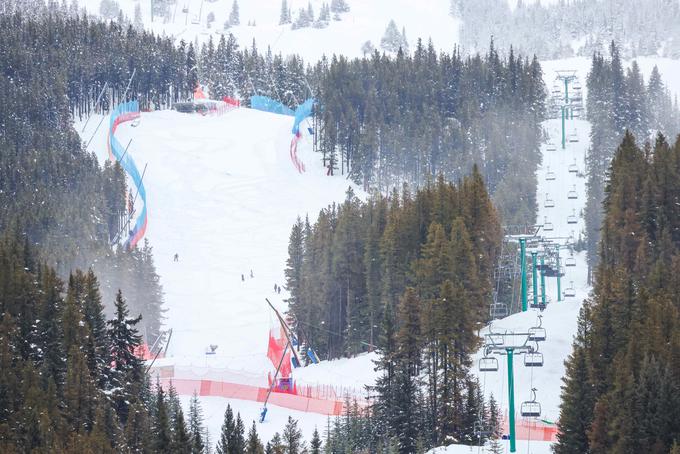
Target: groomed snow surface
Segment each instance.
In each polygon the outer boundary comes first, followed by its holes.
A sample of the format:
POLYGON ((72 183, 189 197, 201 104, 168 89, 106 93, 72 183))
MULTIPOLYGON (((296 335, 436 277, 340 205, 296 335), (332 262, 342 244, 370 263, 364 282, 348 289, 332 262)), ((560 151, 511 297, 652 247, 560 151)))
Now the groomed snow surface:
MULTIPOLYGON (((235 35, 241 46, 250 46, 254 38, 260 50, 265 51, 269 45, 274 53, 297 53, 307 60, 317 60, 323 55, 343 55, 349 57, 362 56, 361 46, 368 40, 377 48, 390 20, 394 20, 400 31, 404 26, 410 47, 414 48, 419 36, 426 44, 431 37, 438 49, 451 51, 458 37, 459 22, 449 14, 451 0, 430 0, 419 2, 408 0, 345 0, 351 11, 341 14, 341 21, 331 20, 327 28, 319 29, 311 27, 293 30, 290 24, 279 25, 281 0, 239 0, 240 25, 231 27, 227 32, 235 35), (248 26, 249 22, 255 22, 256 26, 248 26)), ((177 0, 176 7, 171 8, 171 17, 168 23, 157 17, 151 22, 151 0, 117 0, 122 10, 132 21, 136 4, 140 6, 145 27, 157 33, 191 42, 207 42, 211 35, 217 44, 232 7, 233 0, 177 0), (206 17, 212 12, 216 17, 211 29, 206 28, 206 17), (188 11, 185 15, 182 11, 185 6, 188 11)), ((294 22, 300 8, 306 8, 310 2, 317 18, 323 3, 330 4, 330 0, 287 0, 294 22)), ((90 13, 99 14, 100 0, 80 0, 90 13)))
MULTIPOLYGON (((266 383, 266 374, 272 367, 266 356, 271 316, 265 297, 281 309, 285 309, 284 294, 274 294, 274 284, 283 285, 289 232, 298 215, 315 219, 318 211, 334 201, 341 201, 350 183, 344 176, 327 177, 319 159, 311 150, 311 138, 304 137, 297 152, 308 170, 302 175, 294 168, 289 155, 292 118, 248 109, 237 109, 220 116, 198 116, 169 111, 142 113, 140 124, 134 128, 128 123, 121 125, 116 134, 123 145, 133 138, 129 151, 140 169, 148 165, 144 179, 148 195, 148 227, 146 235, 154 249, 155 262, 165 293, 166 327, 174 329, 166 363, 187 368, 224 368, 260 383, 266 383), (210 344, 218 344, 217 355, 204 355, 210 344), (177 252, 180 261, 172 261, 177 252)), ((306 437, 310 436, 315 425, 326 425, 326 416, 298 413, 287 409, 271 408, 260 435, 266 439, 282 429, 288 414, 300 420, 306 437)), ((208 427, 219 428, 227 402, 243 414, 247 425, 258 414, 261 404, 239 400, 204 398, 208 427)), ((359 373, 344 372, 310 374, 309 383, 344 384, 351 374, 357 385, 368 380, 359 373)), ((106 132, 103 125, 89 147, 103 161, 106 157, 106 132)), ((100 119, 92 118, 81 137, 88 141, 100 119)), ((320 365, 320 371, 331 369, 320 365)))

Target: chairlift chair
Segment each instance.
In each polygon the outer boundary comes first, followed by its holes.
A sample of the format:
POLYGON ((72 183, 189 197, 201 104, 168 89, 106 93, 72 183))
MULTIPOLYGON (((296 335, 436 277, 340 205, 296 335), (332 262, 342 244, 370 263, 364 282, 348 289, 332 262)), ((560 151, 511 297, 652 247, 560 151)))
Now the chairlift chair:
POLYGON ((549 170, 551 169, 548 166, 546 174, 546 180, 548 181, 552 181, 556 179, 556 176, 554 172, 549 170))
POLYGON ((538 342, 546 340, 546 330, 542 326, 542 317, 543 316, 539 315, 539 326, 529 328, 528 333, 528 337, 530 341, 538 342))
POLYGON ((508 316, 508 306, 504 303, 496 303, 496 302, 491 304, 490 311, 490 316, 494 319, 503 318, 508 316))
POLYGON ((547 305, 542 302, 541 298, 538 298, 536 303, 533 302, 533 298, 529 304, 531 309, 538 309, 541 311, 545 310, 546 306, 547 305))
POLYGON ((575 297, 575 289, 573 283, 573 281, 571 281, 569 287, 565 288, 564 292, 564 296, 569 298, 574 297, 575 297))
POLYGON ((555 143, 549 142, 551 143, 548 143, 546 148, 548 152, 549 151, 556 151, 557 149, 557 147, 555 143))
POLYGON ((555 230, 554 229, 554 227, 552 223, 547 220, 547 217, 544 218, 543 230, 547 232, 555 230))
POLYGON ((485 356, 479 359, 479 372, 495 372, 499 370, 499 366, 497 358, 493 357, 485 356))
POLYGON ((569 191, 568 190, 567 198, 572 200, 577 199, 578 199, 578 195, 576 191, 576 187, 577 186, 573 185, 573 189, 569 191))
POLYGON ((185 5, 182 9, 182 13, 187 14, 189 10, 188 11, 188 7, 185 5))
POLYGON ((568 172, 571 173, 577 173, 578 171, 578 167, 576 161, 576 159, 574 159, 574 162, 568 166, 568 172))
POLYGON ((488 337, 488 338, 492 345, 497 346, 503 345, 504 343, 504 339, 503 335, 499 334, 490 333, 488 337))
POLYGON ((540 403, 536 401, 536 388, 532 388, 531 393, 532 391, 532 399, 529 401, 522 402, 520 409, 521 417, 541 417, 541 407, 540 403))
POLYGON ((544 362, 542 353, 537 351, 532 352, 524 354, 524 367, 543 367, 544 362))
POLYGON ((570 224, 576 224, 578 223, 578 219, 575 213, 575 210, 573 210, 572 214, 567 217, 567 223, 570 224))
POLYGON ((546 193, 546 198, 544 203, 544 207, 547 208, 553 208, 555 205, 554 201, 551 198, 550 200, 549 194, 546 193))
POLYGON ((572 256, 570 256, 565 259, 565 266, 570 267, 574 267, 576 266, 576 262, 574 257, 572 256))

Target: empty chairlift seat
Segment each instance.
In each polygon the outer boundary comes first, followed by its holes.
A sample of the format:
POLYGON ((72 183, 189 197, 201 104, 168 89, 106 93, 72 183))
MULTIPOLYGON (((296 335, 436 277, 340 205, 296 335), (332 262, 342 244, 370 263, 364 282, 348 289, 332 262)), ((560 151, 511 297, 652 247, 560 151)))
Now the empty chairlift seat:
POLYGON ((536 389, 532 387, 532 399, 529 401, 522 402, 520 409, 521 416, 526 417, 541 417, 541 407, 540 403, 536 401, 536 389))
POLYGON ((568 267, 574 267, 576 266, 576 262, 574 257, 571 255, 565 259, 565 265, 568 267))
POLYGON ((507 317, 509 313, 507 305, 504 303, 493 302, 490 307, 490 318, 497 319, 507 317))
POLYGON ((528 333, 528 337, 529 341, 535 342, 546 341, 546 330, 542 326, 542 315, 538 315, 539 321, 538 326, 529 328, 528 333))
POLYGON ((574 159, 574 162, 568 166, 568 171, 571 173, 577 173, 578 171, 578 167, 576 161, 576 159, 574 159))
POLYGON ((579 138, 577 133, 575 130, 574 132, 570 134, 568 139, 570 143, 577 143, 579 142, 579 138))
POLYGON ((567 196, 568 199, 573 199, 571 200, 578 199, 578 195, 576 191, 576 187, 574 184, 572 190, 568 191, 567 196))
POLYGON ((571 281, 569 287, 565 288, 564 292, 564 296, 568 298, 576 297, 575 296, 575 290, 573 281, 571 281))
POLYGON ((556 179, 556 176, 554 172, 550 170, 550 167, 547 167, 546 178, 547 181, 552 181, 556 179))
POLYGON ((557 147, 555 143, 549 142, 546 147, 547 151, 557 151, 557 147))
POLYGON ((544 328, 540 327, 533 327, 529 329, 529 339, 533 341, 545 341, 546 337, 546 331, 544 328))
POLYGON ((543 367, 543 354, 537 351, 533 352, 527 353, 524 356, 524 363, 525 367, 543 367))
POLYGON ((498 334, 490 333, 487 337, 489 343, 495 346, 500 346, 504 344, 504 337, 502 334, 498 334))
POLYGON ((498 371, 499 367, 497 358, 493 357, 486 356, 479 359, 479 368, 480 372, 494 372, 498 371))
POLYGON ((547 217, 545 217, 544 220, 543 229, 545 232, 549 232, 554 230, 554 227, 552 223, 548 221, 547 217))
POLYGON ((549 194, 546 194, 544 205, 545 208, 553 208, 555 205, 554 201, 550 198, 549 194))
POLYGON ((575 210, 573 210, 571 216, 570 214, 567 218, 567 223, 570 224, 576 224, 578 223, 578 219, 576 215, 575 210))

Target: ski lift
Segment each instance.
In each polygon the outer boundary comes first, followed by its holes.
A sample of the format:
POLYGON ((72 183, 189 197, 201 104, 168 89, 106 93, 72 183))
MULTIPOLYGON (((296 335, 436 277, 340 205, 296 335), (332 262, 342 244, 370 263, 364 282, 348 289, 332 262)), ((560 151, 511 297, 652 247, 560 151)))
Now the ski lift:
POLYGON ((199 20, 198 16, 194 16, 192 19, 191 23, 195 25, 200 24, 200 20, 199 20))
POLYGON ((551 168, 547 167, 546 178, 547 181, 552 181, 556 179, 556 176, 554 172, 550 171, 550 169, 551 168))
POLYGON ((536 388, 532 388, 531 393, 532 391, 532 399, 529 401, 522 402, 521 406, 520 411, 522 417, 540 417, 541 413, 541 407, 540 403, 536 401, 536 388))
POLYGON ((567 198, 572 200, 577 199, 578 199, 578 195, 576 191, 576 185, 573 185, 573 189, 569 191, 568 190, 567 198))
POLYGON ((555 230, 554 229, 554 227, 552 223, 547 220, 547 217, 544 218, 543 230, 547 232, 555 230))
POLYGON ((480 372, 495 372, 499 370, 498 359, 492 356, 485 356, 479 359, 479 368, 480 372))
POLYGON ((573 89, 575 90, 579 90, 580 91, 582 87, 581 86, 580 82, 577 80, 575 80, 573 85, 573 89))
POLYGON ((537 298, 536 301, 536 303, 535 304, 533 298, 530 303, 530 308, 534 309, 538 309, 541 311, 542 311, 546 308, 546 304, 543 303, 541 298, 537 298))
POLYGON ((574 159, 574 162, 568 166, 568 172, 571 173, 577 173, 578 171, 578 167, 576 161, 576 159, 574 159))
POLYGON ((557 151, 557 147, 555 143, 549 142, 547 145, 547 151, 557 151))
POLYGON ((568 298, 576 297, 575 296, 575 290, 574 285, 572 280, 569 287, 565 288, 564 292, 564 296, 568 298))
POLYGON ((570 224, 577 224, 578 220, 574 209, 572 213, 572 214, 567 217, 567 223, 570 224))
POLYGON ((529 340, 537 342, 546 340, 546 330, 542 326, 542 317, 543 316, 539 315, 539 326, 529 328, 528 332, 528 336, 529 340))
POLYGON ((578 135, 577 134, 575 130, 574 132, 569 135, 569 142, 572 143, 578 143, 579 141, 578 135))
POLYGON ((538 351, 538 343, 537 348, 533 352, 529 352, 524 355, 524 367, 543 367, 544 362, 543 358, 543 354, 538 351))
POLYGON ((508 316, 508 306, 504 303, 499 303, 495 302, 491 304, 490 311, 490 316, 494 319, 503 318, 508 316))
POLYGON ((554 201, 551 198, 550 200, 549 194, 546 193, 546 198, 544 203, 544 207, 547 208, 553 208, 555 205, 554 201))
POLYGON ((573 258, 573 255, 568 257, 565 260, 565 266, 570 267, 574 267, 576 266, 576 262, 574 256, 573 258))
POLYGON ((189 10, 187 6, 185 4, 184 7, 182 9, 182 13, 187 14, 189 10))
POLYGON ((500 334, 489 333, 488 338, 491 344, 495 346, 500 346, 504 344, 504 336, 500 334))

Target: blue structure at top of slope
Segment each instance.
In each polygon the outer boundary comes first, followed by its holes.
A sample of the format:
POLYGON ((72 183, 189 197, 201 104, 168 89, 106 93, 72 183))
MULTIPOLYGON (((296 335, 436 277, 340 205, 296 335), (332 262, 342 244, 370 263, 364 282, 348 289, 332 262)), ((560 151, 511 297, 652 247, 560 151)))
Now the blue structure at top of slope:
POLYGON ((298 106, 294 114, 295 120, 292 131, 293 135, 299 135, 300 123, 307 117, 311 116, 314 103, 314 98, 309 98, 302 104, 298 106))
POLYGON ((280 102, 266 96, 256 95, 258 96, 252 96, 250 99, 251 108, 267 112, 291 116, 294 116, 295 114, 293 110, 284 105, 280 102))

